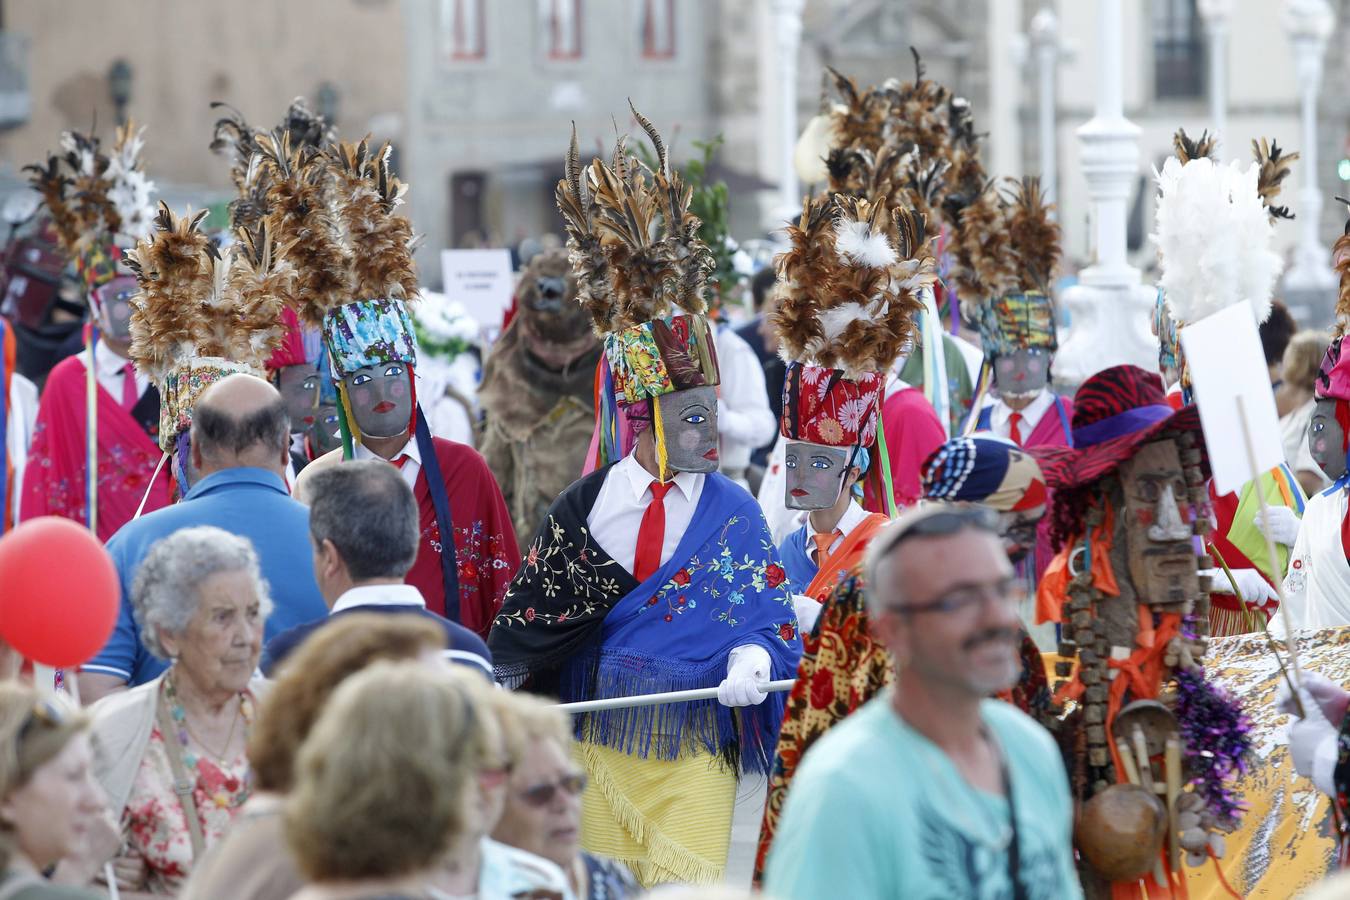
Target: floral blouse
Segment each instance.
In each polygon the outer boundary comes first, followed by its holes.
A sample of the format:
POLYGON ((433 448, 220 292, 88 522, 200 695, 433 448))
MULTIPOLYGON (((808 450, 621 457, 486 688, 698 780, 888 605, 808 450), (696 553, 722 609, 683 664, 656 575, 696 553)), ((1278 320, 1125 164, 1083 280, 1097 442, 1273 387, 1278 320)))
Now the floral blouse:
MULTIPOLYGON (((128 845, 145 859, 148 869, 147 890, 177 896, 187 879, 193 866, 193 849, 185 811, 173 789, 174 779, 163 734, 157 724, 153 729, 122 818, 122 832, 128 836, 128 845)), ((223 768, 205 757, 199 759, 195 768, 194 796, 205 847, 209 848, 225 834, 249 794, 247 756, 242 752, 223 768)))

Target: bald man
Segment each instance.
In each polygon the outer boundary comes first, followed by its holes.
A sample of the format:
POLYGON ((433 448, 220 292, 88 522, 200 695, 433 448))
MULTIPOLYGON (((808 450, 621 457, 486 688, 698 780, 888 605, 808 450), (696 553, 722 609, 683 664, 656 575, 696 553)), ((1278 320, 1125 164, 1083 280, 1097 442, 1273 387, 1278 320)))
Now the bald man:
MULTIPOLYGON (((265 626, 266 641, 294 626, 323 617, 328 612, 314 577, 307 508, 290 497, 284 477, 289 453, 289 422, 283 397, 268 382, 250 375, 235 373, 208 389, 196 405, 191 426, 189 491, 180 502, 127 523, 106 544, 118 570, 122 592, 119 620, 112 636, 101 652, 81 669, 78 682, 85 704, 107 694, 151 681, 164 671, 168 663, 151 655, 144 645, 132 612, 131 592, 139 566, 152 545, 184 527, 211 525, 251 540, 259 558, 263 575, 270 586, 274 609, 265 626)), ((185 567, 184 601, 196 596, 190 567, 185 567)))

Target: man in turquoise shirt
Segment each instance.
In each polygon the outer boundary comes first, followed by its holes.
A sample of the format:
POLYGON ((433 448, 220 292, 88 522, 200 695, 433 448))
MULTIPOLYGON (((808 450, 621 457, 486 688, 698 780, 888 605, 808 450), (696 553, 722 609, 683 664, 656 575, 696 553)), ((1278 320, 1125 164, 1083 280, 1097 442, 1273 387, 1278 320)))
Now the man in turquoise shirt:
POLYGON ((829 897, 986 900, 1083 897, 1072 858, 1072 802, 1060 752, 1048 732, 1016 708, 988 697, 1013 685, 1019 672, 1017 584, 998 537, 992 512, 937 503, 906 514, 879 533, 869 549, 867 568, 871 628, 896 658, 897 684, 824 735, 806 754, 793 781, 767 865, 765 892, 779 900, 829 897))
POLYGON ((104 649, 80 669, 79 686, 86 704, 108 693, 146 682, 158 676, 168 665, 146 651, 132 613, 130 593, 139 566, 152 545, 182 528, 209 524, 249 539, 258 555, 262 573, 270 587, 274 608, 265 625, 265 641, 299 624, 323 617, 328 612, 314 577, 307 508, 290 497, 284 476, 289 458, 289 422, 282 396, 263 379, 237 373, 212 386, 197 403, 191 428, 193 482, 183 501, 126 523, 108 542, 107 548, 118 571, 122 590, 121 608, 115 630, 104 649))

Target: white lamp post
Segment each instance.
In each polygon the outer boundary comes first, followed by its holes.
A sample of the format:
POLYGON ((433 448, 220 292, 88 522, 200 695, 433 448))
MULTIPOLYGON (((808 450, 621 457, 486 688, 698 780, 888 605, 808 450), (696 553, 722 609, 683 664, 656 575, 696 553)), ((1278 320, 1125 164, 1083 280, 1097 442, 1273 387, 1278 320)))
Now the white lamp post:
POLYGON ((1155 290, 1140 283, 1140 272, 1127 262, 1127 206, 1139 172, 1139 128, 1123 116, 1122 36, 1124 29, 1121 0, 1098 0, 1096 109, 1094 117, 1077 130, 1084 176, 1087 180, 1094 214, 1095 261, 1079 273, 1080 283, 1066 291, 1063 298, 1071 316, 1071 328, 1055 359, 1057 379, 1075 385, 1104 368, 1127 363, 1153 370, 1157 368, 1158 346, 1149 329, 1155 290))
POLYGON ((778 195, 771 208, 766 226, 771 231, 780 230, 786 222, 796 220, 801 211, 801 192, 794 164, 794 152, 798 138, 797 77, 802 28, 802 14, 806 0, 769 0, 774 39, 775 71, 778 104, 777 161, 779 184, 778 195))
POLYGON ((1318 184, 1317 142, 1317 102, 1323 71, 1322 63, 1327 41, 1334 27, 1334 15, 1326 0, 1286 0, 1283 19, 1292 47, 1301 102, 1302 144, 1299 148, 1304 184, 1299 193, 1300 240, 1295 250, 1293 262, 1284 279, 1286 291, 1323 292, 1332 289, 1337 282, 1330 265, 1328 249, 1319 241, 1318 232, 1323 201, 1318 184))
POLYGON ((1228 72, 1228 31, 1234 0, 1199 0, 1198 8, 1204 23, 1208 46, 1209 79, 1208 90, 1210 125, 1219 140, 1219 155, 1221 159, 1228 158, 1227 147, 1239 147, 1239 142, 1231 141, 1227 132, 1228 72))
POLYGON ((1058 20, 1052 6, 1047 5, 1038 11, 1032 19, 1029 31, 1037 66, 1038 80, 1038 119, 1040 180, 1047 202, 1054 202, 1057 196, 1056 111, 1056 71, 1061 52, 1058 20))

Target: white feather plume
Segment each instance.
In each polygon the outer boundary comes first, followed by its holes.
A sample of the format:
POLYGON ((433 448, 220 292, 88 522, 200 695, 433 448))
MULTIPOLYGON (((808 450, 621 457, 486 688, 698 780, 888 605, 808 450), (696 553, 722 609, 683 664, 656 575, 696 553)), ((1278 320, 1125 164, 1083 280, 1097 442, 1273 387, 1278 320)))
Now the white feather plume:
POLYGON ((1172 318, 1180 325, 1191 324, 1235 303, 1248 302, 1258 322, 1263 322, 1270 314, 1272 289, 1283 265, 1280 257, 1272 248, 1274 230, 1257 190, 1258 168, 1254 163, 1244 169, 1236 162, 1220 166, 1205 157, 1183 164, 1174 157, 1167 159, 1161 173, 1155 172, 1159 190, 1153 239, 1158 249, 1162 275, 1160 280, 1172 318))
POLYGON ((885 235, 872 232, 867 222, 842 217, 835 223, 835 249, 840 258, 853 265, 874 268, 888 268, 897 262, 897 253, 887 240, 885 235))

